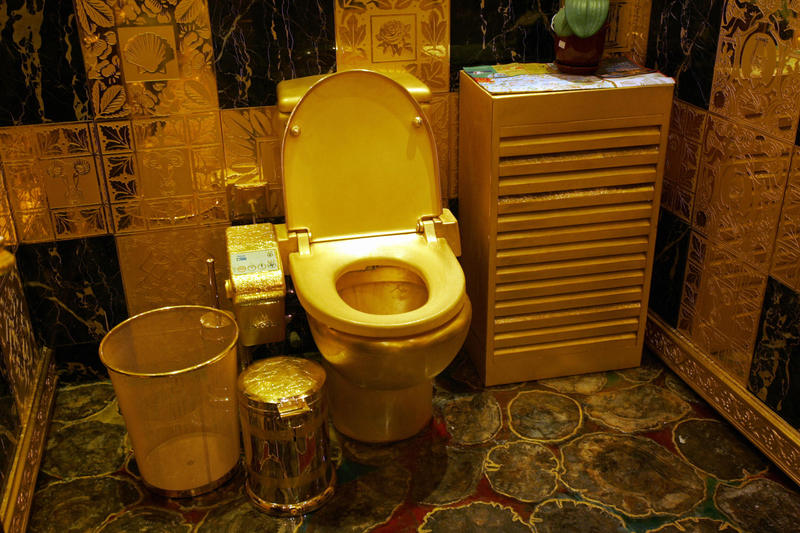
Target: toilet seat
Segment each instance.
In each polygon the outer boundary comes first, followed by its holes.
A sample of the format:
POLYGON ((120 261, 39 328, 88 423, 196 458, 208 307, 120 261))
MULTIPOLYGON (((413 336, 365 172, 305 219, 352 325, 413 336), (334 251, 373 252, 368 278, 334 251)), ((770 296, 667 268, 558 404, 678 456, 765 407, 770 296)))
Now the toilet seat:
POLYGON ((463 271, 451 249, 443 239, 428 243, 423 235, 416 233, 403 234, 317 243, 312 245, 310 254, 292 253, 289 257, 290 269, 298 297, 305 310, 316 319, 334 329, 355 335, 384 338, 416 335, 431 330, 453 319, 463 307, 466 296, 463 271), (410 269, 422 278, 428 289, 428 300, 421 307, 405 313, 378 315, 361 312, 349 306, 340 296, 336 287, 337 280, 345 273, 374 265, 397 266, 410 269))
POLYGON ((440 216, 442 212, 439 185, 439 165, 433 133, 418 103, 402 85, 387 76, 371 71, 354 70, 333 74, 313 84, 296 105, 288 122, 282 145, 283 188, 287 230, 307 232, 310 243, 332 240, 414 232, 420 220, 440 216))

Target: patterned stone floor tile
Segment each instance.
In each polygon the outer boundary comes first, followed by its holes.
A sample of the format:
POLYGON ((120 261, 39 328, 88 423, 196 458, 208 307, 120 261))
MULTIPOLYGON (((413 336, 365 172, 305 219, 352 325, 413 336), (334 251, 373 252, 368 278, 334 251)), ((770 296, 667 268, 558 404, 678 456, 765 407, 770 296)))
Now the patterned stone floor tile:
POLYGON ((770 464, 758 450, 742 441, 728 426, 720 422, 713 420, 690 419, 682 421, 675 426, 673 439, 680 454, 690 463, 720 480, 727 481, 743 479, 765 471, 770 464))
POLYGON ((50 475, 64 479, 87 476, 94 476, 113 473, 123 466, 125 459, 125 448, 126 430, 124 426, 96 421, 86 421, 63 427, 50 436, 40 469, 50 475))
POLYGON ((430 450, 422 450, 420 454, 419 466, 412 481, 411 496, 412 500, 418 503, 431 506, 452 504, 460 501, 475 493, 478 484, 482 478, 483 465, 485 456, 483 452, 475 450, 468 450, 448 449, 443 446, 437 446, 430 450))
POLYGON ((267 515, 255 509, 250 503, 247 497, 242 496, 219 505, 210 511, 197 528, 197 533, 214 533, 218 532, 235 533, 249 533, 257 531, 263 533, 294 533, 303 523, 303 517, 280 518, 267 515))
POLYGON ((586 374, 575 376, 570 376, 559 378, 554 378, 538 381, 539 384, 552 388, 562 393, 567 393, 592 394, 601 391, 608 381, 606 377, 605 373, 595 373, 591 374, 586 374))
POLYGON ((646 384, 623 390, 605 392, 586 398, 586 409, 587 415, 611 427, 626 432, 635 432, 656 428, 680 418, 690 411, 691 407, 673 393, 650 384, 646 384))
POLYGON ((542 391, 526 391, 518 394, 510 403, 508 407, 508 417, 511 430, 520 437, 528 439, 544 441, 557 441, 565 439, 575 434, 581 426, 582 420, 582 411, 580 405, 574 400, 566 396, 542 391))
POLYGON ((455 442, 461 444, 479 444, 489 441, 502 427, 502 414, 496 399, 489 392, 483 392, 479 394, 457 397, 445 402, 443 409, 443 414, 449 432, 455 442))
POLYGON ((29 533, 84 533, 92 531, 99 526, 111 515, 117 513, 139 501, 143 496, 132 482, 109 476, 83 478, 61 483, 54 483, 37 492, 34 497, 29 524, 29 533))
POLYGON ((591 503, 562 499, 552 499, 539 504, 534 511, 530 521, 535 533, 583 533, 587 532, 624 533, 628 531, 622 519, 599 506, 591 503))
POLYGON ((53 420, 66 421, 73 421, 82 420, 100 412, 112 402, 115 397, 113 388, 110 383, 93 383, 86 385, 60 389, 57 394, 53 417, 53 420))
POLYGON ((511 509, 495 503, 476 502, 461 507, 437 509, 426 515, 424 520, 418 531, 422 533, 482 533, 488 531, 494 531, 508 533, 531 533, 530 527, 524 523, 518 514, 511 509))
POLYGON ((487 455, 484 467, 485 473, 493 490, 498 493, 525 502, 538 502, 548 497, 556 490, 558 482, 556 472, 558 468, 558 461, 551 451, 539 444, 521 441, 496 446, 487 455))
POLYGON ((649 531, 646 533, 742 533, 742 531, 729 523, 723 521, 705 518, 698 518, 694 517, 680 520, 649 531))
POLYGON ((108 521, 99 528, 98 533, 128 533, 132 532, 143 533, 189 533, 193 527, 183 516, 177 513, 157 508, 137 508, 127 513, 119 515, 108 521))
POLYGON ((679 514, 687 512, 705 498, 705 483, 692 467, 655 442, 643 437, 595 433, 578 437, 561 449, 563 474, 562 479, 569 487, 586 498, 611 507, 631 516, 642 517, 658 514, 679 514))
POLYGON ((745 531, 763 533, 800 533, 800 495, 788 491, 778 483, 764 479, 755 479, 739 487, 722 484, 717 487, 715 498, 717 507, 745 531))

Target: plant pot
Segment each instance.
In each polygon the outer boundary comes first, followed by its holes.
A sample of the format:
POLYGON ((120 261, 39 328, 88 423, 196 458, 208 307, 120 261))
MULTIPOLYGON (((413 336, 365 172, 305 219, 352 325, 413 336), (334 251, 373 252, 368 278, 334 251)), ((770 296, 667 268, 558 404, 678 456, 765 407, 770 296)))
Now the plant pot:
POLYGON ((597 70, 601 58, 603 54, 606 35, 609 25, 605 24, 593 35, 587 38, 581 38, 574 35, 566 37, 555 36, 555 42, 556 56, 555 63, 560 72, 567 74, 591 75, 597 70))

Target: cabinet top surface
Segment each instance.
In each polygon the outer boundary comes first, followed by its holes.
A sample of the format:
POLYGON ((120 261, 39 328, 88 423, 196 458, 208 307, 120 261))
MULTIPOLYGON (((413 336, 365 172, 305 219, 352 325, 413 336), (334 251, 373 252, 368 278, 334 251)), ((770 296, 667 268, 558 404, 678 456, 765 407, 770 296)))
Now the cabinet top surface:
POLYGON ((469 67, 464 68, 463 73, 491 95, 498 96, 545 92, 575 91, 635 87, 674 85, 674 80, 660 73, 638 66, 623 57, 603 61, 595 75, 585 76, 561 74, 552 64, 540 63, 521 64, 515 63, 504 65, 469 67))

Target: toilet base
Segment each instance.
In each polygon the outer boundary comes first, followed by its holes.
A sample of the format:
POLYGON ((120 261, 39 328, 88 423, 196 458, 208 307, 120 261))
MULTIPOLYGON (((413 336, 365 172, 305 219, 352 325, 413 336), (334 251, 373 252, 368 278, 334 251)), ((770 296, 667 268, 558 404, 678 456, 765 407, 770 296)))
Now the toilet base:
POLYGON ((359 441, 371 443, 385 443, 406 439, 416 434, 426 427, 434 415, 432 402, 433 388, 430 381, 406 389, 390 390, 367 389, 354 384, 343 377, 325 361, 324 366, 327 374, 328 404, 334 426, 340 433, 359 441))

